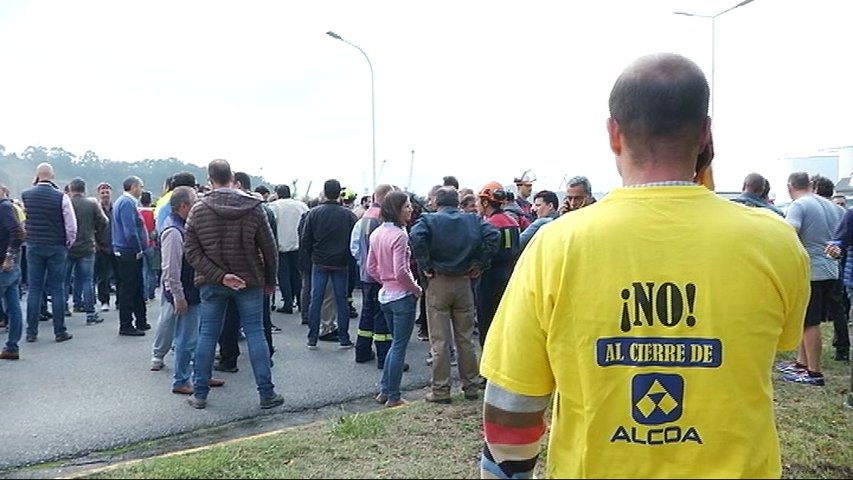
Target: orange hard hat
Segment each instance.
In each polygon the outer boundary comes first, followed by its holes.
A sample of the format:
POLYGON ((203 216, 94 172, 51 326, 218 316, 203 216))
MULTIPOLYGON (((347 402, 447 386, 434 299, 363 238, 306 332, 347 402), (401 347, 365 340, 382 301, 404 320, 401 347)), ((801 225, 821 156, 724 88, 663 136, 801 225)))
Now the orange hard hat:
POLYGON ((506 198, 506 191, 502 185, 495 181, 492 181, 485 184, 480 190, 478 194, 479 198, 495 202, 503 202, 506 198))

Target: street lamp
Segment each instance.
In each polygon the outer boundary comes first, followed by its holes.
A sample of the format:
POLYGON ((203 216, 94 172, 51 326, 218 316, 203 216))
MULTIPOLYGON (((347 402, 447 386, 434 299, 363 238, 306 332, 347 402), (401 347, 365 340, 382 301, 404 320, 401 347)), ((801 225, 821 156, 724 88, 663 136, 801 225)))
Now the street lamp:
POLYGON ((722 15, 737 8, 742 7, 754 1, 755 0, 744 0, 739 3, 714 15, 705 15, 679 11, 673 12, 674 14, 692 17, 711 19, 711 83, 710 87, 711 91, 711 103, 710 108, 711 117, 714 118, 714 107, 715 97, 714 93, 715 79, 715 27, 716 19, 722 15))
POLYGON ((333 38, 344 42, 358 49, 364 56, 370 69, 371 79, 371 99, 372 143, 373 150, 372 163, 372 188, 375 188, 377 179, 376 162, 375 133, 375 104, 374 81, 374 74, 371 61, 364 50, 332 31, 329 31, 325 33, 333 38))

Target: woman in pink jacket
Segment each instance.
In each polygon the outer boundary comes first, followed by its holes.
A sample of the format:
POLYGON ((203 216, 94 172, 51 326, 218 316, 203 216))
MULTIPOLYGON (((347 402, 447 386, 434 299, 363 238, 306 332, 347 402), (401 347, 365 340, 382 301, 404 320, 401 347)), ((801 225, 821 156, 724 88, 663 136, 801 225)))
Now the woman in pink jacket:
POLYGON ((380 382, 381 390, 376 397, 377 402, 384 403, 386 407, 395 407, 407 403, 401 397, 400 387, 405 361, 406 350, 413 332, 417 303, 423 291, 416 282, 410 267, 411 254, 408 242, 408 235, 405 228, 412 214, 412 206, 407 195, 400 191, 394 191, 387 195, 381 207, 381 216, 384 223, 370 235, 370 245, 367 263, 368 274, 379 281, 382 286, 379 292, 379 301, 392 337, 392 343, 385 360, 380 382))

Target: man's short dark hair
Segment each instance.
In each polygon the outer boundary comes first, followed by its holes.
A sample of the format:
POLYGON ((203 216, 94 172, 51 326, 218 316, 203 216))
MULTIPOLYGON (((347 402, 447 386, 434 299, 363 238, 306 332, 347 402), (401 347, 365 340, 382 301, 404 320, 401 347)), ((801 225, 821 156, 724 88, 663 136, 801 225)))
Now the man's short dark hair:
POLYGON ((276 194, 279 199, 284 199, 291 198, 291 191, 289 185, 278 185, 275 189, 276 194))
POLYGON ((76 193, 85 193, 85 182, 81 177, 76 177, 69 182, 69 191, 76 193))
POLYGON ((459 188, 459 183, 455 176, 450 175, 448 176, 444 176, 443 179, 443 186, 451 186, 458 190, 459 188))
POLYGON ((810 186, 810 180, 809 176, 807 172, 794 172, 789 175, 788 180, 788 184, 793 188, 797 190, 809 190, 810 186))
POLYGON ((251 179, 249 175, 245 172, 234 172, 234 181, 240 183, 241 187, 244 191, 251 191, 251 179))
POLYGON ((128 193, 134 186, 143 184, 142 179, 137 176, 128 176, 123 182, 123 190, 128 193))
POLYGON ((743 186, 745 191, 761 196, 763 194, 765 187, 765 178, 761 175, 757 173, 750 173, 745 177, 743 186))
POLYGON ((231 183, 234 178, 232 172, 230 165, 227 160, 221 159, 217 159, 210 162, 208 166, 208 175, 211 180, 218 185, 226 185, 231 183))
POLYGON ((264 185, 260 185, 256 187, 254 191, 262 195, 268 195, 270 194, 270 190, 264 185))
POLYGON ((339 181, 335 179, 328 179, 324 184, 324 195, 327 200, 332 201, 336 200, 340 197, 341 189, 341 185, 339 181))
POLYGON ((655 139, 678 139, 698 135, 706 122, 709 102, 709 85, 700 68, 692 61, 680 55, 670 53, 645 56, 637 60, 621 74, 613 86, 609 99, 610 116, 618 123, 624 138, 642 143, 655 139))
POLYGON ((171 190, 182 186, 191 187, 195 187, 197 183, 195 177, 192 173, 188 172, 181 172, 174 174, 171 178, 171 190))
POLYGON ((147 191, 143 191, 140 197, 140 204, 145 207, 147 207, 151 205, 152 200, 152 196, 151 192, 146 190, 147 191))
POLYGON ((188 204, 192 205, 192 196, 195 191, 193 187, 185 186, 179 186, 174 189, 169 199, 170 206, 173 212, 178 209, 181 205, 188 204))
POLYGON ((455 187, 450 186, 446 186, 439 189, 435 192, 435 205, 441 207, 458 207, 459 203, 459 199, 458 192, 455 187))
POLYGON ((470 193, 465 195, 460 199, 459 204, 460 207, 467 207, 476 205, 477 201, 477 197, 473 194, 470 193))
POLYGON ((534 201, 540 197, 544 203, 551 204, 555 211, 559 209, 560 203, 558 198, 555 192, 547 190, 542 190, 534 195, 534 201))

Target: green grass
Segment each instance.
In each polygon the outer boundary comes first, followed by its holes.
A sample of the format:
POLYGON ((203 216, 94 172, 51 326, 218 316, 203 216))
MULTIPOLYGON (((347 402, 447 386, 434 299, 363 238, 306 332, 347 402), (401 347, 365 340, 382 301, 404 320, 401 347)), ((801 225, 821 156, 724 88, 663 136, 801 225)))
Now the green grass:
MULTIPOLYGON (((804 386, 776 380, 774 384, 775 411, 782 452, 783 478, 853 478, 853 411, 843 406, 850 392, 851 378, 850 364, 832 360, 834 350, 831 346, 832 326, 826 323, 822 327, 824 342, 822 367, 826 380, 826 387, 804 386)), ((785 353, 779 359, 793 359, 793 353, 785 353)))
MULTIPOLYGON (((474 478, 479 475, 477 460, 481 445, 481 402, 464 400, 456 395, 452 405, 436 405, 417 401, 406 407, 345 415, 335 419, 294 428, 267 436, 234 441, 195 451, 171 456, 151 458, 90 473, 86 478, 474 478)), ((850 385, 850 365, 831 360, 832 348, 825 348, 824 371, 827 381, 826 388, 796 385, 774 380, 777 422, 782 449, 783 478, 853 478, 853 411, 844 407, 850 385)), ((832 327, 824 324, 825 345, 829 345, 832 327)), ((536 472, 541 476, 546 458, 543 452, 536 472)), ((792 355, 786 354, 779 359, 789 359, 792 355)))
POLYGON ((332 423, 329 430, 332 436, 344 439, 365 439, 378 437, 385 432, 385 423, 387 416, 380 412, 368 414, 357 413, 349 416, 339 417, 336 422, 332 423))
POLYGON ((203 450, 166 457, 153 458, 100 471, 83 478, 398 478, 470 478, 478 475, 476 462, 480 444, 479 416, 482 403, 462 400, 460 395, 452 405, 438 405, 416 402, 407 407, 344 416, 334 420, 297 427, 278 434, 227 443, 203 450))

